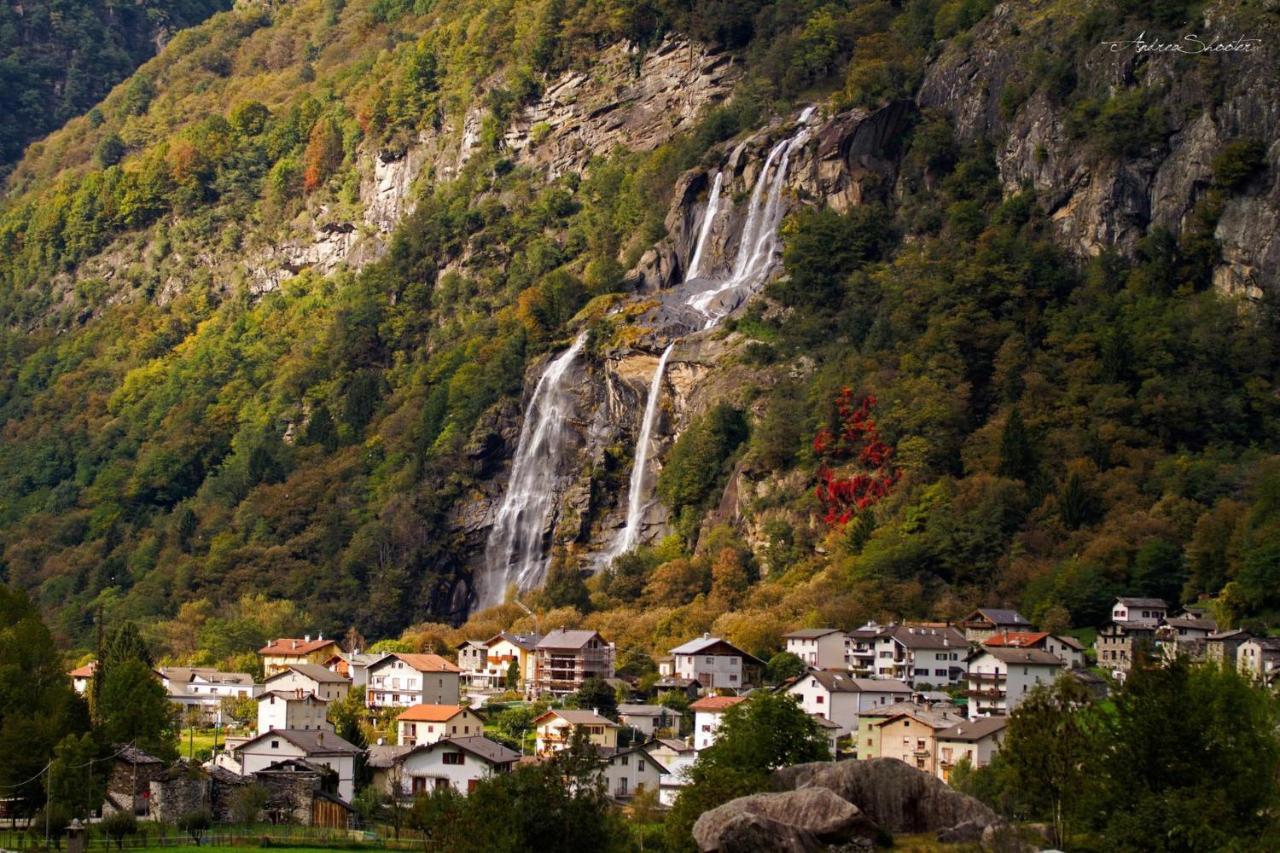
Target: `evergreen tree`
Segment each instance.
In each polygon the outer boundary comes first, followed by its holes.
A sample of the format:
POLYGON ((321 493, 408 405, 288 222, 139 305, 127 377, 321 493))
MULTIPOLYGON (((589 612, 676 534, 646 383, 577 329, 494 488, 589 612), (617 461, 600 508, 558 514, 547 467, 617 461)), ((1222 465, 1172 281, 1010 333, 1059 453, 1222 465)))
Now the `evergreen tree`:
POLYGON ((1007 418, 1001 435, 998 473, 1002 476, 1022 481, 1030 487, 1037 483, 1039 463, 1032 439, 1018 408, 1014 408, 1007 418))

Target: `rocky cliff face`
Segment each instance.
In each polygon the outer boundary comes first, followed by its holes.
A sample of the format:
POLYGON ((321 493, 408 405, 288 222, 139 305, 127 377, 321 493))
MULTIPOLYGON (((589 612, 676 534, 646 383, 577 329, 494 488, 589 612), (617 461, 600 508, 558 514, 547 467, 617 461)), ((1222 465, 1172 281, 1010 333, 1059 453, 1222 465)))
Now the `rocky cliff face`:
MULTIPOLYGON (((656 474, 670 445, 694 418, 722 401, 750 410, 757 402, 745 397, 745 389, 766 387, 777 379, 775 372, 751 366, 735 357, 746 338, 702 328, 706 317, 692 317, 675 285, 684 279, 708 203, 707 195, 717 171, 724 173, 720 212, 705 244, 703 267, 712 279, 726 276, 738 248, 747 201, 771 147, 794 131, 794 121, 780 121, 712 152, 713 170, 695 169, 679 179, 666 220, 668 236, 644 256, 629 278, 637 294, 612 313, 629 318, 622 331, 576 365, 571 379, 576 400, 572 449, 562 468, 562 481, 548 486, 560 492, 559 511, 547 520, 546 540, 585 567, 601 567, 625 518, 626 487, 648 390, 659 356, 669 342, 677 341, 663 378, 652 474, 656 474)), ((891 193, 896 171, 897 143, 914 115, 910 103, 896 103, 877 111, 853 110, 815 121, 806 142, 793 153, 784 192, 787 205, 827 204, 841 210, 891 193)), ((492 475, 480 492, 454 509, 453 529, 466 543, 472 571, 483 564, 484 544, 509 473, 507 463, 517 443, 525 400, 520 407, 507 407, 479 427, 471 443, 492 475)), ((756 485, 738 470, 713 517, 727 522, 741 521, 743 505, 755 495, 756 485)), ((650 543, 671 530, 667 509, 655 498, 645 516, 641 540, 650 543)), ((545 358, 527 368, 524 385, 527 395, 546 366, 545 358)))
MULTIPOLYGON (((1005 2, 961 44, 953 44, 930 66, 918 97, 919 106, 949 114, 962 140, 991 139, 1006 194, 1030 187, 1054 223, 1064 245, 1085 258, 1112 249, 1129 254, 1149 228, 1161 225, 1176 234, 1187 227, 1196 207, 1211 186, 1213 160, 1227 142, 1239 139, 1275 140, 1280 129, 1277 65, 1258 53, 1211 56, 1140 53, 1131 48, 1091 44, 1075 69, 1076 84, 1098 100, 1134 84, 1152 93, 1163 116, 1163 141, 1155 140, 1131 157, 1100 152, 1096 139, 1071 131, 1070 112, 1040 87, 1013 110, 1008 92, 1032 87, 1018 46, 1052 48, 1070 32, 1075 20, 1062 13, 1045 21, 1035 9, 1005 2)), ((1215 271, 1215 283, 1224 290, 1256 295, 1280 282, 1280 243, 1275 234, 1280 212, 1280 144, 1267 150, 1267 174, 1228 199, 1213 234, 1221 244, 1222 260, 1215 271)), ((1226 32, 1237 24, 1216 20, 1209 11, 1203 20, 1188 22, 1186 32, 1254 37, 1274 45, 1275 27, 1259 20, 1257 32, 1226 32)), ((1125 41, 1139 35, 1117 31, 1106 38, 1125 41)))

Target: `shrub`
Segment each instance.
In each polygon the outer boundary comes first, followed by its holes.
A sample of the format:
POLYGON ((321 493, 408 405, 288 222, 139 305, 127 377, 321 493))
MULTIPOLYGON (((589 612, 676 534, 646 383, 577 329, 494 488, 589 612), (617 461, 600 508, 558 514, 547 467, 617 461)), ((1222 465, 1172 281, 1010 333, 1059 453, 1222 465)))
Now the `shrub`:
POLYGON ((1265 159, 1266 149, 1262 142, 1256 139, 1241 139, 1227 143, 1212 160, 1213 181, 1216 186, 1233 191, 1239 189, 1265 168, 1266 163, 1265 159))

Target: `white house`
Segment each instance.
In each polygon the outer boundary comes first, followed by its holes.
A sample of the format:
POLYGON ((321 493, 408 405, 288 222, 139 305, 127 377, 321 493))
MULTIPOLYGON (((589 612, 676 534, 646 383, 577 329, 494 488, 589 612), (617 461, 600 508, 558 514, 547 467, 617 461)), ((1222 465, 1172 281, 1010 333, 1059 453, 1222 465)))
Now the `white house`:
POLYGON ((483 735, 483 720, 469 709, 458 705, 416 705, 401 713, 397 719, 398 744, 414 746, 431 743, 446 738, 483 735))
POLYGON ((1060 658, 1042 649, 1025 649, 994 646, 982 646, 969 657, 968 688, 970 716, 1008 715, 1036 685, 1052 683, 1066 667, 1060 658))
POLYGON ((674 661, 675 677, 697 680, 704 689, 710 690, 719 688, 740 689, 753 680, 753 675, 763 668, 763 662, 723 639, 705 634, 700 638, 687 642, 671 650, 674 661))
POLYGON ((615 799, 625 801, 645 790, 660 791, 662 778, 668 771, 649 753, 645 745, 637 745, 629 748, 620 750, 607 758, 603 764, 602 771, 608 795, 615 799))
POLYGON ((452 737, 416 746, 398 758, 399 770, 393 777, 398 776, 401 795, 409 797, 438 788, 451 787, 464 795, 470 793, 480 781, 494 774, 508 772, 520 758, 519 754, 483 736, 474 735, 467 737, 452 737))
POLYGON ((334 734, 323 730, 315 731, 278 730, 265 732, 231 748, 242 776, 250 776, 276 762, 290 758, 299 758, 334 771, 338 777, 338 795, 349 804, 354 796, 354 774, 355 758, 361 752, 357 747, 334 734))
POLYGON ((420 704, 458 704, 460 697, 460 667, 437 654, 389 653, 369 666, 366 703, 370 708, 387 707, 409 707, 420 704))
POLYGON ((1166 601, 1158 598, 1119 597, 1113 606, 1112 615, 1112 621, 1119 622, 1151 621, 1159 623, 1164 620, 1169 609, 1166 601))
POLYGON ((323 731, 334 732, 333 726, 327 720, 327 702, 301 689, 285 691, 270 690, 257 697, 258 720, 257 729, 259 734, 275 730, 323 731))
POLYGON ((668 771, 661 776, 659 784, 659 801, 661 805, 668 807, 672 806, 683 787, 688 784, 687 772, 696 759, 696 750, 686 741, 674 738, 660 738, 646 745, 646 751, 668 771))
POLYGON ((200 667, 165 667, 158 670, 170 701, 186 709, 193 709, 205 722, 212 723, 221 720, 221 700, 228 697, 251 698, 257 695, 259 688, 248 673, 222 672, 214 668, 200 667))
POLYGON ((656 732, 663 729, 674 730, 678 725, 679 715, 671 709, 661 705, 639 704, 631 704, 626 703, 618 705, 618 716, 623 725, 629 726, 641 732, 648 738, 654 737, 656 732))
POLYGON ((723 715, 729 709, 741 701, 745 701, 745 697, 733 696, 708 696, 700 699, 690 705, 690 709, 695 713, 694 730, 694 748, 699 751, 712 745, 716 740, 723 715))
POLYGON ((834 628, 808 628, 793 631, 783 635, 786 651, 795 655, 808 666, 823 669, 834 669, 846 667, 846 637, 844 632, 834 628))
POLYGON ((1071 637, 1054 635, 1047 632, 1003 632, 992 635, 982 642, 982 646, 991 647, 1022 648, 1040 649, 1055 655, 1069 668, 1083 668, 1086 662, 1083 643, 1071 637))
POLYGON ((960 723, 936 733, 938 756, 936 767, 937 775, 947 782, 954 767, 966 758, 974 769, 987 766, 998 751, 1006 730, 1008 718, 1003 716, 979 717, 960 723))
POLYGON ((351 687, 351 680, 323 666, 316 664, 290 664, 280 672, 266 679, 263 686, 264 691, 292 691, 301 690, 312 693, 318 698, 328 701, 337 701, 345 698, 351 687))
POLYGON ((965 673, 964 661, 969 648, 966 637, 953 627, 934 625, 892 625, 876 638, 875 676, 879 678, 897 678, 918 689, 924 685, 943 686, 962 683, 965 673))
POLYGON ((799 698, 800 706, 807 714, 825 719, 838 725, 837 737, 857 733, 860 714, 911 698, 912 689, 903 682, 892 679, 878 679, 858 678, 836 672, 817 670, 806 673, 787 689, 788 693, 799 698))
POLYGON ((540 755, 568 748, 575 730, 581 730, 589 743, 599 749, 616 750, 618 733, 621 727, 610 720, 588 710, 558 709, 549 709, 533 721, 536 736, 535 750, 540 755))

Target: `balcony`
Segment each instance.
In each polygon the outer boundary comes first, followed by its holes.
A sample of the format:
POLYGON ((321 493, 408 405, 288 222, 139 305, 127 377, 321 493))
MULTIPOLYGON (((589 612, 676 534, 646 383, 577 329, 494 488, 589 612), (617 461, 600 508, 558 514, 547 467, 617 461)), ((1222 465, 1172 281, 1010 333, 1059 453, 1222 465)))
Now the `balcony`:
POLYGON ((969 671, 967 675, 970 681, 998 682, 1007 679, 1007 674, 1002 672, 996 673, 990 673, 975 671, 969 671))

